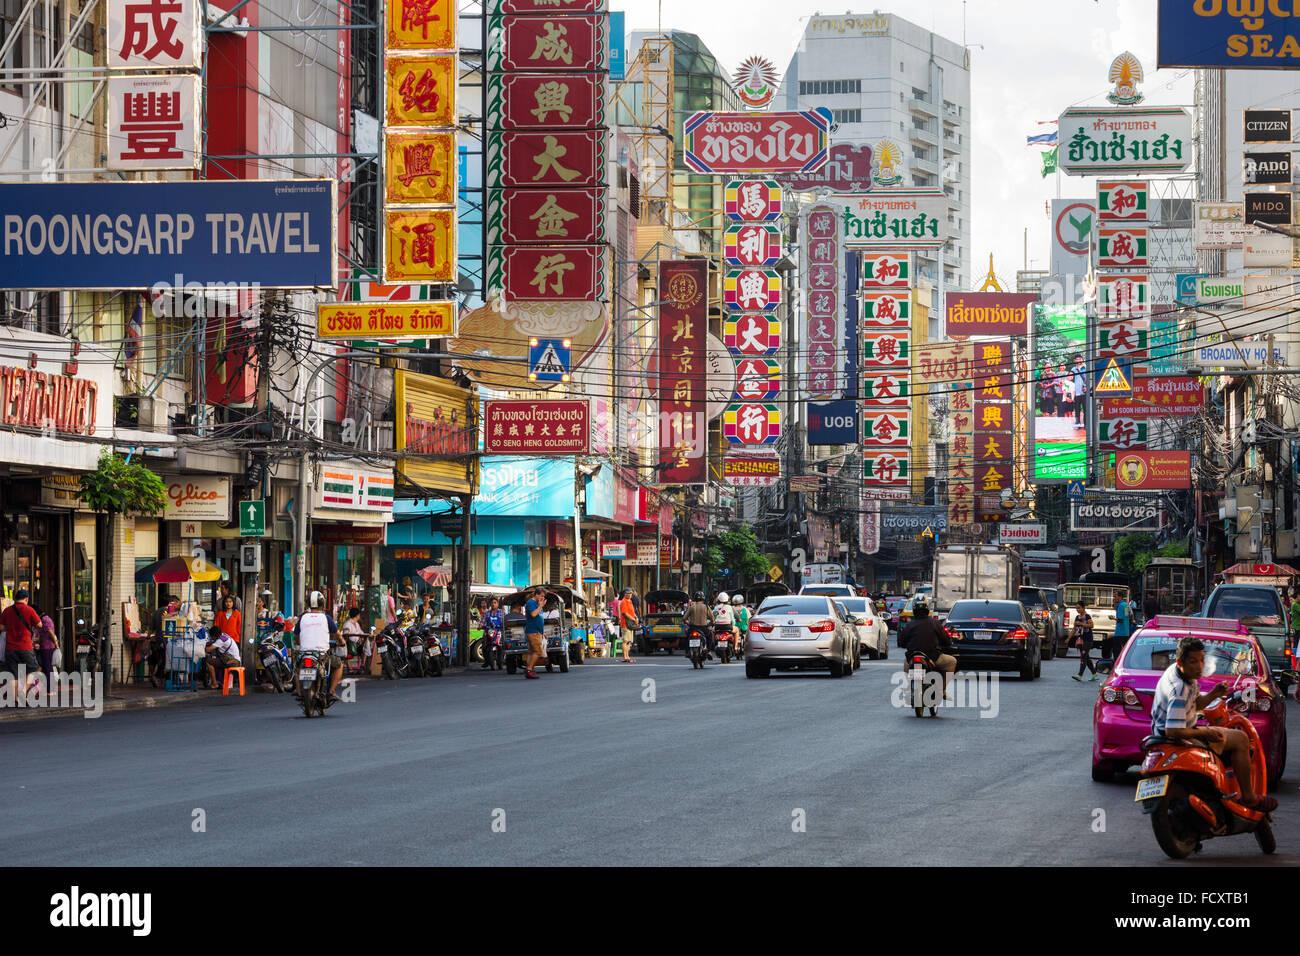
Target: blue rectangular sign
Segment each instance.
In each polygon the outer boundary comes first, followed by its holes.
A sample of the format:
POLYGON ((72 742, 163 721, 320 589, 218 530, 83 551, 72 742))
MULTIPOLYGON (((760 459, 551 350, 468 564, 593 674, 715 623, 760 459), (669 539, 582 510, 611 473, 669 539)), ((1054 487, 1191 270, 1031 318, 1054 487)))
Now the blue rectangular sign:
POLYGON ((331 180, 254 181, 41 183, 0 185, 0 289, 151 289, 193 284, 258 285, 265 288, 337 287, 336 220, 336 183, 331 180))
POLYGON ((1260 0, 1244 3, 1234 0, 1159 0, 1157 67, 1208 67, 1294 69, 1300 68, 1300 39, 1296 34, 1294 12, 1272 12, 1281 8, 1277 3, 1260 0))
POLYGON ((610 80, 621 80, 625 78, 627 49, 626 48, 625 21, 625 13, 621 11, 611 11, 609 15, 609 34, 610 50, 608 59, 610 80))
POLYGON ((813 445, 836 445, 853 444, 858 441, 857 402, 850 400, 825 403, 810 403, 808 407, 808 444, 813 445))
POLYGON ((1176 274, 1176 300, 1178 304, 1196 304, 1198 299, 1197 288, 1197 279, 1208 277, 1209 273, 1193 273, 1189 274, 1176 274))

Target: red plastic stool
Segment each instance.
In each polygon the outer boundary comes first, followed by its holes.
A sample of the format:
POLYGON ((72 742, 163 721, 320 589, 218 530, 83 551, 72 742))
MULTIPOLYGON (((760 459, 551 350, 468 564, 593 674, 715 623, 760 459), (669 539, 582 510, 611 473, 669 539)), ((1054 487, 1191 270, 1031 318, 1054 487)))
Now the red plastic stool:
POLYGON ((239 681, 239 696, 245 696, 245 670, 243 666, 226 668, 223 679, 223 697, 228 695, 233 682, 233 677, 237 674, 239 681))

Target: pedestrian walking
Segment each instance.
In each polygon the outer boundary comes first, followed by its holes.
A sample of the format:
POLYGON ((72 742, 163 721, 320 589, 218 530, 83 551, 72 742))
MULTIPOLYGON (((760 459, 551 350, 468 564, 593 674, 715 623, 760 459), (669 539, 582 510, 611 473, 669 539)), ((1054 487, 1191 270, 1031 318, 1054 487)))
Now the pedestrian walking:
POLYGON ((1115 610, 1115 627, 1112 637, 1107 640, 1103 640, 1101 654, 1102 659, 1114 661, 1124 646, 1131 633, 1132 605, 1128 599, 1121 599, 1117 604, 1115 610))
POLYGON ((28 675, 34 675, 40 668, 34 651, 33 636, 41 628, 41 617, 29 603, 29 591, 20 588, 15 594, 15 602, 0 612, 0 626, 4 631, 6 636, 5 667, 17 677, 21 666, 28 675))
POLYGON ((1093 622, 1083 602, 1078 602, 1076 609, 1076 616, 1072 627, 1075 646, 1080 649, 1080 661, 1078 673, 1072 676, 1075 681, 1082 681, 1085 667, 1091 672, 1090 680, 1095 681, 1099 679, 1096 668, 1090 656, 1094 633, 1093 622))
POLYGON ((41 615, 41 628, 35 636, 39 647, 41 671, 48 680, 52 675, 57 665, 55 658, 59 648, 57 637, 53 620, 49 615, 41 615))
POLYGON ((525 623, 524 631, 529 647, 524 674, 526 679, 537 679, 535 664, 546 658, 543 609, 546 593, 542 588, 534 588, 524 607, 525 623))
POLYGON ((619 620, 623 662, 636 663, 630 656, 630 651, 634 638, 635 629, 639 622, 636 604, 633 600, 634 592, 629 587, 624 592, 619 608, 619 620))

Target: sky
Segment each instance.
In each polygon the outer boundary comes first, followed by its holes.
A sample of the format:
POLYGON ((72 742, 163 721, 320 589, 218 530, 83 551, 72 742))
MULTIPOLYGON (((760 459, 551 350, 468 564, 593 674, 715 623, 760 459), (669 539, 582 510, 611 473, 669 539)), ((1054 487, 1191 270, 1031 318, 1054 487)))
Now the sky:
MULTIPOLYGON (((831 5, 818 0, 611 0, 610 9, 627 11, 627 31, 677 28, 696 33, 730 72, 749 55, 766 56, 783 72, 796 48, 809 15, 892 13, 956 42, 962 42, 964 6, 966 42, 971 48, 972 120, 972 272, 977 286, 986 274, 989 253, 993 253, 996 271, 1008 289, 1013 288, 1016 269, 1024 268, 1025 228, 1028 232, 1029 268, 1048 268, 1050 224, 1044 203, 1057 195, 1057 176, 1041 178, 1041 149, 1025 146, 1025 136, 1051 129, 1035 122, 1057 118, 1068 105, 1105 105, 1109 64, 1120 52, 1134 52, 1145 70, 1145 105, 1192 105, 1193 83, 1190 70, 1155 70, 1156 4, 1147 0, 990 0, 908 0, 907 5, 831 5)), ((1059 176, 1061 197, 1082 199, 1095 193, 1095 178, 1059 176)))

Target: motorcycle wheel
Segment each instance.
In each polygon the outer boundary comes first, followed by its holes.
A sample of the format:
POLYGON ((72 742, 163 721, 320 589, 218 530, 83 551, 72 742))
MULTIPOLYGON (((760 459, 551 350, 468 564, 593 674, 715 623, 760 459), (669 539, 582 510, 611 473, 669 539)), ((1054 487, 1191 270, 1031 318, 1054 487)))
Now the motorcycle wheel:
POLYGON ((1173 801, 1187 797, 1186 790, 1178 783, 1171 781, 1165 796, 1161 798, 1151 816, 1153 832, 1159 846, 1172 859, 1183 859, 1191 855, 1199 845, 1199 841, 1195 835, 1185 836, 1175 832, 1171 809, 1173 801))
POLYGON ((314 681, 310 688, 303 690, 300 701, 305 716, 309 719, 314 716, 314 700, 316 683, 314 681))
POLYGON ((506 658, 505 668, 508 675, 514 675, 517 670, 517 661, 515 657, 511 656, 506 658))
POLYGON ((431 666, 431 673, 433 677, 439 677, 443 676, 444 670, 444 664, 441 655, 439 655, 431 666))
POLYGON ((1261 850, 1264 854, 1269 855, 1273 854, 1277 849, 1276 839, 1273 833, 1270 823, 1267 821, 1261 821, 1254 830, 1254 835, 1261 850))
POLYGON ((272 684, 275 688, 277 694, 286 693, 285 685, 285 681, 277 667, 267 668, 267 671, 270 675, 272 684))
POLYGON ((559 659, 559 667, 560 673, 568 673, 570 666, 570 660, 569 655, 566 651, 559 659))
POLYGON ((383 660, 382 665, 382 672, 385 678, 391 680, 396 679, 394 668, 391 662, 389 654, 382 655, 383 660))

